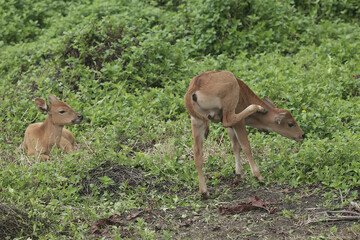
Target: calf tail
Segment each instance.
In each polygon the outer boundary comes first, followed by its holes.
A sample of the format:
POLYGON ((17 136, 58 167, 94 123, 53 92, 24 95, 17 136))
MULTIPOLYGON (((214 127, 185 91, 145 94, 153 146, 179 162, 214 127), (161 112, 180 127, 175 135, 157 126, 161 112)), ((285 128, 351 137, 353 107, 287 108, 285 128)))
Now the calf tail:
POLYGON ((197 98, 196 93, 188 91, 185 96, 185 105, 189 114, 193 117, 204 121, 208 121, 208 119, 204 116, 197 112, 194 108, 194 103, 197 102, 197 98))
POLYGON ((188 92, 185 96, 185 103, 188 113, 193 117, 204 121, 204 125, 205 131, 204 135, 205 139, 207 139, 209 132, 209 120, 204 116, 197 112, 194 108, 194 103, 198 102, 197 101, 197 98, 196 93, 190 93, 188 92))

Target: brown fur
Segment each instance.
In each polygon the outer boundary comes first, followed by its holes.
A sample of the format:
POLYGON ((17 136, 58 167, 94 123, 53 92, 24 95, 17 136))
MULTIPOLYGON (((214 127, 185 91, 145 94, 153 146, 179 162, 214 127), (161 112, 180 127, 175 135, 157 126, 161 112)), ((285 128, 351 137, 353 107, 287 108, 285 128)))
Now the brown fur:
POLYGON ((189 85, 189 88, 185 96, 185 105, 191 117, 192 132, 194 139, 194 157, 199 179, 199 188, 202 195, 205 199, 209 196, 202 170, 202 166, 203 162, 202 157, 203 139, 208 129, 209 121, 216 122, 222 122, 222 125, 227 128, 232 144, 236 162, 236 174, 243 174, 243 169, 240 163, 240 150, 243 150, 249 161, 254 176, 261 180, 263 179, 255 162, 252 155, 250 144, 247 137, 246 126, 247 125, 262 129, 272 130, 288 138, 296 140, 302 140, 305 136, 304 132, 299 127, 289 111, 276 108, 274 104, 270 99, 266 97, 262 100, 252 92, 248 86, 243 82, 235 77, 231 72, 220 72, 213 71, 203 73, 193 78, 189 85))
POLYGON ((63 128, 66 125, 71 125, 80 123, 83 117, 64 102, 60 101, 53 95, 49 95, 48 97, 50 105, 46 104, 45 100, 39 98, 35 99, 35 104, 40 111, 49 115, 43 123, 38 123, 30 124, 26 130, 24 140, 22 145, 24 150, 28 150, 27 155, 31 156, 39 153, 43 160, 48 160, 51 150, 54 146, 68 152, 73 151, 75 144, 75 138, 71 132, 63 128))

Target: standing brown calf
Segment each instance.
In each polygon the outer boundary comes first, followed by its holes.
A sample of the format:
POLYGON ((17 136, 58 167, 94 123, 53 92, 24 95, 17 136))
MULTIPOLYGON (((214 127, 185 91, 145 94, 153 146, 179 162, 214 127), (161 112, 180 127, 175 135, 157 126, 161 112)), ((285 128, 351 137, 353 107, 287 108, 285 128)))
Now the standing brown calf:
POLYGON ((257 128, 271 130, 276 132, 285 137, 299 141, 305 138, 305 134, 300 128, 290 112, 284 109, 276 108, 274 104, 270 99, 266 97, 262 100, 250 90, 250 89, 245 83, 238 79, 230 72, 209 71, 194 77, 190 83, 189 88, 185 96, 185 105, 191 117, 191 123, 194 142, 194 157, 199 179, 199 188, 203 198, 208 198, 209 194, 202 171, 203 158, 202 160, 203 146, 203 139, 208 135, 209 120, 216 123, 221 122, 223 126, 227 128, 228 133, 232 143, 236 164, 235 173, 241 175, 243 174, 243 169, 240 162, 240 150, 242 149, 248 159, 253 174, 258 180, 263 180, 261 175, 252 155, 249 141, 247 137, 246 126, 247 125, 257 128))
POLYGON ((22 145, 24 150, 28 149, 27 155, 30 156, 36 154, 40 154, 42 160, 48 160, 51 149, 55 146, 67 152, 73 151, 75 143, 75 139, 71 132, 63 128, 66 125, 71 125, 80 123, 83 117, 64 102, 58 100, 55 96, 50 94, 48 98, 50 105, 47 105, 45 100, 38 98, 35 99, 35 105, 41 112, 49 114, 44 123, 38 123, 30 124, 26 130, 24 140, 22 145))

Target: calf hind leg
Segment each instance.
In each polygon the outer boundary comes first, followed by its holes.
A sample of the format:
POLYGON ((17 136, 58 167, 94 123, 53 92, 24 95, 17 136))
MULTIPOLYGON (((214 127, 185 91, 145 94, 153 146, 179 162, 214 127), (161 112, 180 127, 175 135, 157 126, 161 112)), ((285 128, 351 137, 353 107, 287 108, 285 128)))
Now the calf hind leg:
POLYGON ((199 189, 203 199, 205 199, 209 198, 209 193, 206 185, 204 176, 202 171, 203 159, 202 157, 203 153, 203 141, 204 139, 206 126, 208 126, 208 122, 194 118, 192 116, 191 120, 192 132, 194 140, 194 147, 193 145, 194 155, 195 165, 198 173, 199 183, 199 189))

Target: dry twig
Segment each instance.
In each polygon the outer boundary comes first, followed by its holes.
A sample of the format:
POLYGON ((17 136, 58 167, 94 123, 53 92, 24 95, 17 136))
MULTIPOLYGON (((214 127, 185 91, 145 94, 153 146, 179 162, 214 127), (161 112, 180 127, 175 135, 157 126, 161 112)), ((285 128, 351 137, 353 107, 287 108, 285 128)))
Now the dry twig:
POLYGON ((354 211, 340 210, 338 211, 324 211, 315 213, 312 217, 311 219, 310 215, 308 219, 306 222, 306 224, 321 222, 338 221, 345 221, 360 220, 360 213, 354 211))

